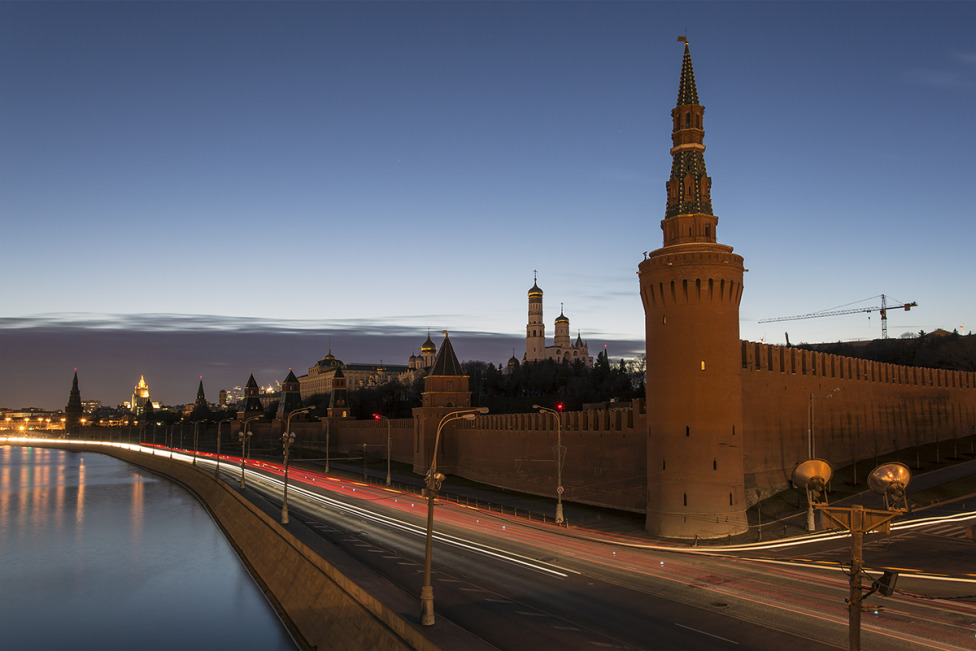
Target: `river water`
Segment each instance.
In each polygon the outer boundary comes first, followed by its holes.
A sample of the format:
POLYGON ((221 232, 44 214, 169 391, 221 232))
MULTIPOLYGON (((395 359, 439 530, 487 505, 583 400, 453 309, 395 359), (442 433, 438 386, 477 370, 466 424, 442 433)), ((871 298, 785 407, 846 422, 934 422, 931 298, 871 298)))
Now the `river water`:
POLYGON ((295 648, 283 626, 206 510, 184 487, 103 454, 0 445, 0 645, 7 649, 170 649, 221 648, 270 650, 295 648))

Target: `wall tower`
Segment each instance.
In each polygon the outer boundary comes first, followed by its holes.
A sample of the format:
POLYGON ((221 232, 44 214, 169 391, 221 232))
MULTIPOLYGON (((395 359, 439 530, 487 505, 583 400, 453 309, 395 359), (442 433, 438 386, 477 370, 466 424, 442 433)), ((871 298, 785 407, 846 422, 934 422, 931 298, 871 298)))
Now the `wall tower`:
POLYGON ((716 242, 717 219, 712 212, 710 187, 703 156, 703 107, 699 102, 688 44, 685 44, 676 108, 672 112, 672 167, 668 182, 665 218, 662 222, 663 247, 652 252, 639 266, 640 291, 645 313, 647 369, 648 459, 648 493, 646 529, 659 535, 678 538, 714 538, 747 531, 742 444, 742 408, 739 306, 742 291, 743 259, 731 247, 716 242))

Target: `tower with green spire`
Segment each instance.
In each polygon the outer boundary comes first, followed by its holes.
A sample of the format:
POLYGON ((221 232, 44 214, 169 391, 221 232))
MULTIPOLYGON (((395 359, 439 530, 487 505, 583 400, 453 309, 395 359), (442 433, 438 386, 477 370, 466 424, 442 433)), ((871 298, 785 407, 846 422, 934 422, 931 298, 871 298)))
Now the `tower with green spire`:
POLYGON ((742 442, 743 433, 739 307, 743 286, 743 259, 729 246, 718 243, 710 192, 712 182, 704 167, 704 108, 699 101, 690 52, 686 42, 676 105, 672 113, 672 166, 667 191, 662 247, 650 253, 639 265, 640 292, 645 313, 648 489, 646 528, 657 535, 676 538, 716 538, 747 531, 742 442))

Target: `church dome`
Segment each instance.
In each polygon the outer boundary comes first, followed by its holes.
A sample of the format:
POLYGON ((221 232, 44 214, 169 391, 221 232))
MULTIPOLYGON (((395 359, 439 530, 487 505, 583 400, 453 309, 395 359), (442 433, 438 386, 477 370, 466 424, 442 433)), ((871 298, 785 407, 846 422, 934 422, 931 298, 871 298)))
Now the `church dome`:
POLYGON ((428 334, 427 338, 421 348, 421 354, 432 354, 436 353, 436 346, 432 341, 429 334, 428 334))
POLYGON ((528 294, 529 297, 538 296, 543 296, 543 291, 538 287, 537 282, 534 282, 533 286, 529 289, 528 294))
POLYGON ((562 313, 561 312, 560 316, 555 319, 555 324, 564 323, 568 324, 569 323, 569 319, 562 313))

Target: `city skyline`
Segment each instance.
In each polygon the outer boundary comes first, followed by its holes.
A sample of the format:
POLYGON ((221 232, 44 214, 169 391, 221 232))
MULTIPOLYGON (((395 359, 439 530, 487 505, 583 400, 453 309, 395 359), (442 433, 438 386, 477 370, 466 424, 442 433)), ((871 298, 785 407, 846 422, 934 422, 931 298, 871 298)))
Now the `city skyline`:
POLYGON ((705 145, 719 238, 745 257, 746 273, 739 332, 744 340, 799 343, 880 337, 877 313, 766 325, 763 318, 820 311, 885 294, 894 302, 918 301, 918 309, 890 314, 889 336, 939 328, 970 331, 976 319, 967 280, 972 198, 976 56, 971 37, 976 10, 968 3, 309 3, 4 3, 0 8, 0 92, 0 207, 7 225, 5 304, 0 316, 0 406, 19 407, 17 396, 36 396, 40 407, 64 407, 73 367, 78 367, 83 399, 114 400, 94 392, 118 385, 120 399, 144 373, 152 387, 188 386, 172 402, 189 402, 201 373, 210 392, 244 382, 252 370, 261 384, 282 379, 290 366, 299 374, 325 353, 329 335, 343 361, 404 363, 427 331, 450 330, 460 357, 501 363, 524 352, 525 297, 536 268, 545 294, 547 341, 560 304, 595 356, 607 343, 612 360, 640 353, 644 323, 635 272, 644 252, 660 248, 673 109, 681 50, 674 37, 688 33, 705 108, 705 145), (221 337, 249 344, 219 351, 221 337))

